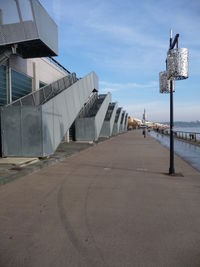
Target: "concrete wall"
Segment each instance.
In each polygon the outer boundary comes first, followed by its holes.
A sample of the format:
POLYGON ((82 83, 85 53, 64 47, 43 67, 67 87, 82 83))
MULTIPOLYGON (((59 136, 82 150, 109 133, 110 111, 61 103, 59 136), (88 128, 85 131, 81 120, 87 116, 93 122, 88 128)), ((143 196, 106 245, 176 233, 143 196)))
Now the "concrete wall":
POLYGON ((118 108, 118 104, 116 102, 115 105, 113 109, 111 117, 109 121, 105 120, 104 120, 102 128, 100 133, 100 137, 110 137, 112 135, 114 123, 115 118, 117 109, 118 108))
MULTIPOLYGON (((123 111, 122 114, 123 119, 121 123, 120 121, 120 125, 119 132, 122 133, 124 132, 125 121, 125 117, 126 113, 127 112, 123 111)), ((121 117, 121 119, 122 119, 122 118, 121 117)))
POLYGON ((114 122, 113 130, 112 135, 116 135, 119 134, 121 118, 122 114, 122 108, 119 109, 121 109, 119 117, 117 122, 114 122))
POLYGON ((84 104, 87 100, 94 89, 98 90, 98 79, 97 75, 92 71, 90 74, 79 80, 71 86, 46 103, 42 106, 43 134, 43 153, 46 155, 52 154, 55 150, 74 121, 75 120, 84 104))
POLYGON ((98 140, 103 123, 111 97, 110 93, 108 93, 95 116, 93 117, 87 117, 77 118, 75 122, 76 131, 76 140, 79 141, 94 141, 98 140))
POLYGON ((100 133, 104 120, 107 110, 109 104, 111 100, 111 95, 112 94, 108 93, 98 112, 96 118, 95 116, 96 130, 97 137, 96 135, 96 141, 99 137, 100 133))
POLYGON ((127 131, 128 123, 128 113, 126 113, 125 121, 124 128, 125 133, 127 131))

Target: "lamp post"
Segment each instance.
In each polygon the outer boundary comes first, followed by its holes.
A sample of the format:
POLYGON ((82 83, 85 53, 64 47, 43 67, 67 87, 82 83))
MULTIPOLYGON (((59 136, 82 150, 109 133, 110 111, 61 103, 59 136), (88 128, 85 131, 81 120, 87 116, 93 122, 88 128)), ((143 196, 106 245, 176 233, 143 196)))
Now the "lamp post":
POLYGON ((160 73, 159 78, 160 76, 160 92, 163 93, 170 93, 170 160, 169 175, 174 175, 175 173, 174 160, 174 137, 173 128, 174 124, 173 115, 173 102, 174 84, 174 80, 180 80, 187 79, 188 77, 188 50, 185 48, 179 48, 178 46, 179 34, 175 34, 174 40, 172 36, 172 30, 170 30, 169 49, 167 54, 166 65, 166 71, 160 73))
MULTIPOLYGON (((174 124, 173 107, 173 89, 172 80, 170 80, 170 161, 169 174, 171 175, 175 174, 174 161, 174 137, 173 128, 174 124)), ((177 49, 178 47, 178 42, 179 34, 176 34, 176 35, 172 44, 172 30, 170 30, 170 35, 169 50, 173 49, 176 44, 177 49)), ((167 61, 166 62, 167 64, 167 61)))

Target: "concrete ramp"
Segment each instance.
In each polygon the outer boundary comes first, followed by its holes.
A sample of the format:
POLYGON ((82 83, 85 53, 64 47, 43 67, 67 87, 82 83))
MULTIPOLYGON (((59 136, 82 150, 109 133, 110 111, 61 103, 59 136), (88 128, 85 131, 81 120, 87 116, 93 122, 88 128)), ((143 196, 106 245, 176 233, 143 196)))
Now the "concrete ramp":
POLYGON ((110 103, 108 107, 107 111, 103 124, 100 134, 100 137, 110 137, 112 134, 115 118, 117 110, 118 104, 116 103, 110 103))
POLYGON ((96 99, 93 104, 86 112, 79 115, 75 122, 75 126, 76 140, 79 141, 94 141, 98 140, 100 133, 104 120, 111 97, 110 93, 107 94, 99 95, 96 99))
POLYGON ((92 72, 80 80, 77 79, 74 74, 69 75, 26 96, 1 109, 2 148, 2 155, 5 156, 32 157, 44 157, 53 154, 82 108, 93 91, 98 89, 98 78, 94 72, 92 72))
POLYGON ((113 128, 113 132, 112 135, 116 135, 119 134, 120 129, 120 125, 122 113, 122 107, 119 107, 117 110, 116 114, 113 128))

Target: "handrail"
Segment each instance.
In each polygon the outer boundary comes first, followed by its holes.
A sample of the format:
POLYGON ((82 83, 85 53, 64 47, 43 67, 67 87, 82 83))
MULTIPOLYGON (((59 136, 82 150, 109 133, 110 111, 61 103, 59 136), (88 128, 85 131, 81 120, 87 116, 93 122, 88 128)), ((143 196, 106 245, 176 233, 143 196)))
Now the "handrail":
POLYGON ((186 131, 179 131, 181 130, 177 131, 177 130, 173 132, 187 133, 196 134, 200 134, 200 132, 196 132, 186 131))
MULTIPOLYGON (((176 137, 176 138, 188 141, 200 142, 200 132, 186 131, 175 131, 177 130, 173 131, 174 137, 176 137)), ((165 129, 157 129, 158 132, 162 134, 169 135, 169 131, 165 129)))
POLYGON ((86 104, 84 105, 79 113, 78 117, 81 118, 85 116, 86 116, 86 115, 95 102, 97 100, 98 96, 97 92, 94 92, 90 97, 86 104))
POLYGON ((42 87, 37 90, 33 91, 26 95, 16 100, 11 103, 8 104, 4 107, 16 105, 18 102, 21 107, 23 105, 23 101, 29 99, 27 100, 31 100, 30 105, 36 105, 35 98, 36 94, 38 98, 38 102, 37 105, 40 105, 47 101, 54 96, 59 93, 63 90, 67 89, 70 86, 75 82, 77 81, 76 75, 75 73, 71 73, 71 74, 61 78, 60 79, 53 82, 42 87), (49 89, 48 95, 45 94, 46 89, 49 89), (66 79, 67 79, 69 83, 67 85, 66 83, 66 79), (43 97, 44 98, 43 101, 39 98, 43 97), (39 94, 42 93, 41 95, 39 94))

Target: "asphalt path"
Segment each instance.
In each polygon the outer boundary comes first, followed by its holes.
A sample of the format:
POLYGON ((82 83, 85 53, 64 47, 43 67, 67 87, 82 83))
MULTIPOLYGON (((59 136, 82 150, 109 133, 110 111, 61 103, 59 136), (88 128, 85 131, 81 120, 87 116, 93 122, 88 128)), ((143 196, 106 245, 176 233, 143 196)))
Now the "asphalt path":
POLYGON ((0 187, 0 267, 52 267, 71 267, 78 266, 91 267, 166 266, 200 266, 200 173, 194 169, 179 157, 175 157, 176 176, 172 177, 167 174, 169 166, 169 151, 150 136, 144 138, 141 131, 131 131, 108 140, 78 153, 55 165, 47 167, 35 173, 21 178, 0 187))

